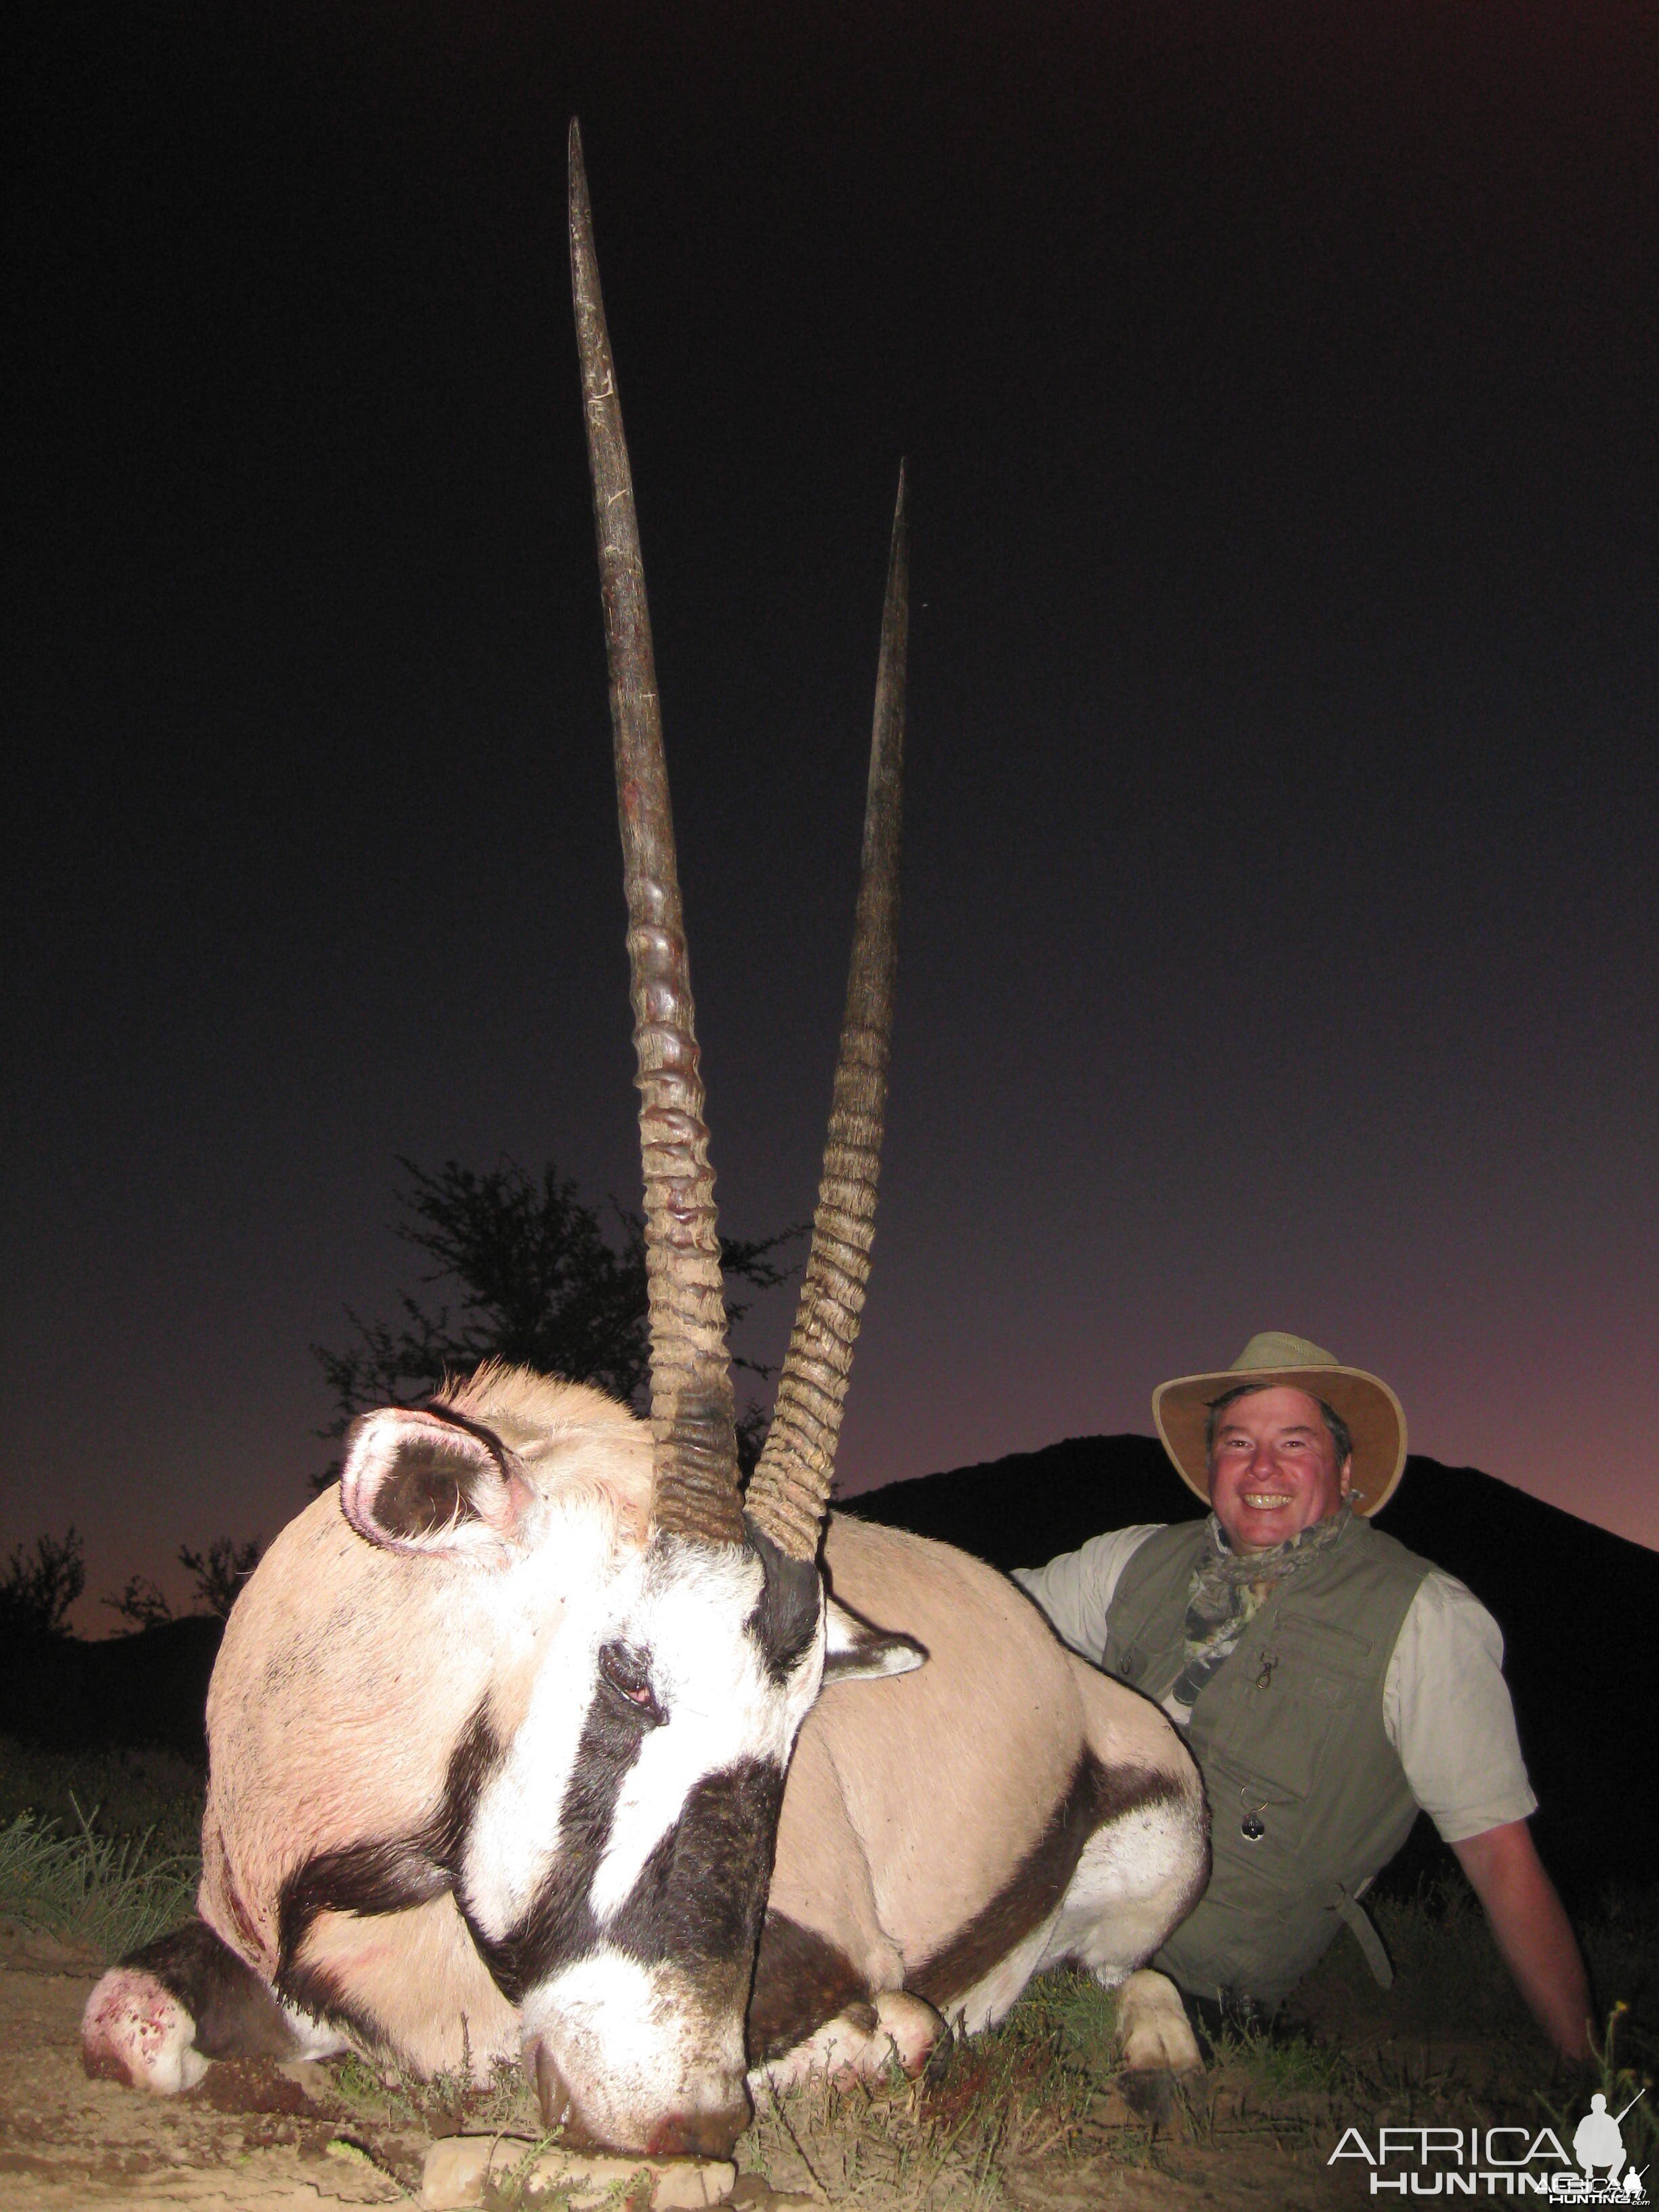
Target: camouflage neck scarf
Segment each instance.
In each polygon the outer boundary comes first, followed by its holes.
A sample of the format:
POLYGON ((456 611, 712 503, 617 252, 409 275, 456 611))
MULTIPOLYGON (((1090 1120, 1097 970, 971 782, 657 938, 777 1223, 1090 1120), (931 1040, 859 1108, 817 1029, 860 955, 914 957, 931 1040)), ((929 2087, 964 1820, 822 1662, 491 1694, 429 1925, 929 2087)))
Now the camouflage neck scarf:
POLYGON ((1239 1643, 1254 1615, 1285 1581, 1337 1544, 1354 1517, 1352 1505, 1345 1500, 1339 1510, 1269 1551, 1247 1553, 1236 1553, 1213 1513, 1208 1523, 1209 1543, 1193 1574, 1184 1624, 1184 1663, 1168 1698, 1189 1711, 1200 1692, 1239 1643))

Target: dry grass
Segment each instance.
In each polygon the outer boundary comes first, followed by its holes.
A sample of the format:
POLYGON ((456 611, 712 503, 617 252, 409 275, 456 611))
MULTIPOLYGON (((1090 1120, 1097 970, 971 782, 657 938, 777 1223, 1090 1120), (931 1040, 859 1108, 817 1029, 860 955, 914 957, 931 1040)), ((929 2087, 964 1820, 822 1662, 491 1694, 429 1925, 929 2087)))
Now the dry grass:
MULTIPOLYGON (((782 2094, 763 2094, 741 2155, 777 2189, 798 2191, 823 2204, 855 2203, 888 2212, 975 2212, 1009 2203, 1009 2171, 1068 2161, 1075 2147, 1091 2154, 1098 2131, 1090 2118, 1115 2075, 1115 2002, 1085 1976, 1064 1974, 1037 1983, 1000 2028, 937 2053, 922 2080, 910 2083, 896 2069, 882 2086, 811 2084, 782 2094)), ((1121 2130, 1126 2153, 1145 2159, 1152 2131, 1134 2122, 1121 2130)))
POLYGON ((103 1751, 66 1755, 40 1752, 0 1737, 0 1917, 112 1960, 189 1917, 198 1879, 203 1779, 196 1771, 168 1751, 103 1751))
MULTIPOLYGON (((1382 1905, 1378 1916, 1397 1967, 1396 1986, 1385 1996, 1341 1942, 1298 1996, 1302 2014, 1273 2030, 1224 2033, 1212 2040, 1206 2074, 1187 2089, 1170 2124, 1158 2127, 1138 2117, 1120 2094, 1114 2002, 1084 1975, 1061 1972, 1033 1984, 999 2031, 959 2045, 918 2085, 896 2081, 880 2091, 801 2089, 758 2113, 743 2161, 817 2203, 867 2205, 890 2212, 983 2212, 983 2208, 1091 2205, 1137 2172, 1148 2189, 1232 2183, 1254 2172, 1261 2191, 1291 2191, 1285 2201, 1324 2203, 1325 2160, 1347 2126, 1524 2123, 1575 2126, 1595 2081, 1561 2076, 1514 1994, 1473 1898, 1452 1889, 1382 1905)), ((1598 1989, 1639 1993, 1614 2007, 1601 2081, 1614 2112, 1627 2107, 1652 2073, 1659 2023, 1659 1899, 1609 1899, 1583 1932, 1598 1989)), ((1632 2164, 1659 2159, 1659 2100, 1650 2092, 1624 2122, 1632 2164)))

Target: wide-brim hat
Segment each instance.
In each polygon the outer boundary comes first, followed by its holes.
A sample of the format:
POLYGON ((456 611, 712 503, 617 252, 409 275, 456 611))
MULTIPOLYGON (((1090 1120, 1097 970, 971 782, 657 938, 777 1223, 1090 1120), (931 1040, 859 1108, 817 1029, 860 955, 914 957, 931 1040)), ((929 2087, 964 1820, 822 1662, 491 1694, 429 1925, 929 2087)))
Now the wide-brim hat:
POLYGON ((1352 1439, 1352 1504, 1361 1515, 1373 1516, 1391 1497, 1402 1473, 1407 1450, 1407 1423, 1399 1399, 1386 1382, 1365 1371, 1342 1365, 1334 1355, 1307 1340, 1279 1331, 1255 1335, 1228 1370, 1178 1377, 1160 1385, 1152 1398, 1154 1421, 1164 1449, 1188 1487, 1207 1504, 1210 1497, 1205 1431, 1209 1410, 1215 1400, 1243 1384, 1293 1387, 1328 1403, 1346 1422, 1352 1439))

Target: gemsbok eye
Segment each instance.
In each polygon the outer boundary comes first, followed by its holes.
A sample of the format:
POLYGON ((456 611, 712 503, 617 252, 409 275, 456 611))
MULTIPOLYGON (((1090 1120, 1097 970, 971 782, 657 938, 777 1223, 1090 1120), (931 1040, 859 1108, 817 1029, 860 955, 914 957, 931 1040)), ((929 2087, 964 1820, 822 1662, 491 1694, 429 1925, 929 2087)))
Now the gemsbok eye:
POLYGON ((599 1662, 601 1677, 649 1727, 661 1725, 667 1718, 653 1690, 646 1663, 640 1656, 613 1643, 601 1648, 599 1662))

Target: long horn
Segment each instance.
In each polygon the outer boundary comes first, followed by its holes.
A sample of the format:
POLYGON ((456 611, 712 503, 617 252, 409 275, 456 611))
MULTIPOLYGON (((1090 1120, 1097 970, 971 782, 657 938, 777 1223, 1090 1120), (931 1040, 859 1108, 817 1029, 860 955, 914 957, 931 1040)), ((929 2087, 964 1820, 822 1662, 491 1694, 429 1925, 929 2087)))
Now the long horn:
POLYGON ((568 140, 569 210, 573 293, 582 377, 605 628, 625 884, 645 1192, 653 1449, 653 1526, 664 1532, 726 1544, 743 1540, 733 1412, 718 1234, 653 656, 629 464, 597 268, 579 131, 573 120, 568 140))
POLYGON ((787 1554, 799 1559, 815 1556, 830 1492, 844 1401, 868 1280, 884 1113, 896 968, 908 620, 908 520, 905 472, 902 465, 894 520, 882 629, 854 947, 812 1242, 770 1430, 747 1493, 750 1518, 787 1554))

